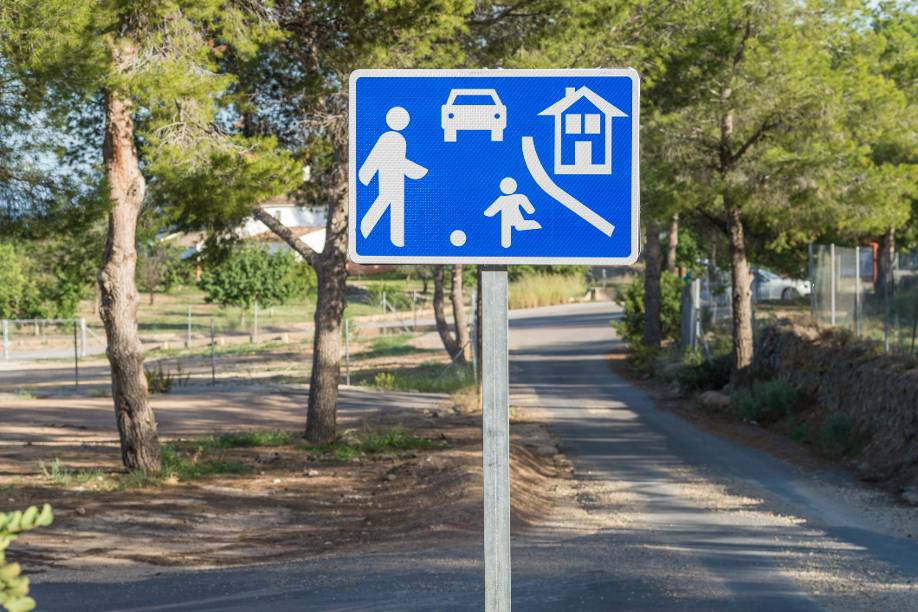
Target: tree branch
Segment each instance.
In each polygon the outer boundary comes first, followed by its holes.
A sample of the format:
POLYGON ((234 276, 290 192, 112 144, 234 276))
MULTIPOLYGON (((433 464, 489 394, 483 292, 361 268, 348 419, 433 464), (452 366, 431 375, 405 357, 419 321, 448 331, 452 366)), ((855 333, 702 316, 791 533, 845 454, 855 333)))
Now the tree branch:
POLYGON ((762 139, 768 132, 780 125, 780 120, 769 118, 762 122, 762 123, 744 143, 738 148, 736 152, 731 155, 730 160, 731 166, 736 164, 748 150, 752 146, 762 139))
POLYGON ((253 209, 253 214, 255 218, 265 224, 271 231, 285 242, 295 251, 303 257, 308 263, 314 267, 318 264, 319 254, 304 242, 297 237, 292 231, 281 223, 260 205, 256 205, 253 209))

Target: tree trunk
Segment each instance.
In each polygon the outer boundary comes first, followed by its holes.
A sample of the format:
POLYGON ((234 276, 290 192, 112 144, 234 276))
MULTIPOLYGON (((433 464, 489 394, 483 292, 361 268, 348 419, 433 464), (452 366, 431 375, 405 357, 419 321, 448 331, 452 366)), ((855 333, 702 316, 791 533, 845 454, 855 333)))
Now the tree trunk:
POLYGON ((440 337, 446 351, 451 358, 458 352, 459 346, 456 340, 452 335, 445 315, 444 308, 443 271, 443 266, 438 265, 434 267, 433 281, 434 285, 433 307, 437 331, 440 337))
POLYGON ((877 280, 875 286, 876 295, 881 296, 885 296, 888 290, 890 297, 894 290, 894 266, 893 266, 895 255, 895 228, 888 228, 881 237, 879 242, 877 256, 877 280))
POLYGON ((667 260, 666 261, 667 269, 670 273, 677 274, 677 254, 678 240, 679 218, 679 213, 674 213, 671 219, 668 236, 667 260))
POLYGON ((347 141, 343 134, 338 134, 334 154, 335 174, 334 183, 336 187, 331 195, 326 228, 326 238, 322 253, 317 255, 305 246, 304 253, 312 253, 307 258, 314 266, 317 276, 317 299, 312 363, 305 437, 311 442, 325 444, 335 441, 338 389, 340 374, 341 321, 345 305, 348 208, 347 193, 347 141))
POLYGON ((662 341, 661 312, 661 289, 660 285, 661 255, 659 229, 655 223, 648 223, 646 227, 646 236, 644 253, 645 257, 644 296, 645 317, 644 336, 644 345, 653 348, 659 348, 662 341))
MULTIPOLYGON (((135 284, 136 252, 136 227, 145 192, 145 181, 141 173, 134 141, 134 125, 130 103, 117 93, 108 90, 105 96, 106 127, 103 148, 103 159, 111 204, 107 237, 98 279, 100 290, 100 316, 106 329, 107 355, 111 368, 112 394, 124 466, 130 471, 157 472, 161 469, 160 450, 155 419, 149 400, 148 389, 143 365, 144 356, 137 326, 137 310, 140 298, 135 284)), ((132 61, 133 52, 123 46, 116 54, 116 63, 132 61), (121 54, 131 54, 131 57, 117 57, 121 54)))
POLYGON ((452 275, 452 284, 451 297, 455 326, 455 334, 457 345, 456 352, 460 352, 460 361, 467 362, 471 360, 471 348, 469 344, 469 332, 464 305, 463 282, 463 267, 460 263, 453 266, 452 275))
POLYGON ((325 444, 333 442, 336 437, 336 418, 338 387, 340 380, 341 320, 345 304, 344 299, 346 276, 343 265, 339 266, 326 261, 322 266, 316 269, 317 277, 317 301, 314 319, 315 325, 311 374, 305 436, 311 442, 325 444))
POLYGON ((740 211, 736 208, 727 206, 726 211, 732 279, 733 339, 733 387, 738 388, 749 387, 752 383, 752 369, 754 346, 753 332, 751 279, 747 257, 743 224, 740 211))

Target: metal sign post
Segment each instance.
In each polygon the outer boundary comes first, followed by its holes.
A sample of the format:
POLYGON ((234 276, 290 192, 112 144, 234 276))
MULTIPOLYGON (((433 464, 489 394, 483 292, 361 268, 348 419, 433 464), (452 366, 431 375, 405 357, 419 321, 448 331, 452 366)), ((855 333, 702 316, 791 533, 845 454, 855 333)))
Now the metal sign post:
POLYGON ((555 70, 356 70, 349 78, 349 202, 348 257, 360 264, 481 264, 481 318, 474 322, 481 338, 483 429, 485 604, 486 612, 509 612, 511 603, 508 350, 508 264, 592 265, 631 265, 639 255, 639 78, 634 69, 555 70))
POLYGON ((509 469, 508 309, 508 279, 506 267, 487 267, 482 270, 483 329, 483 365, 482 388, 483 434, 484 512, 485 608, 489 612, 509 612, 511 605, 511 571, 509 469))

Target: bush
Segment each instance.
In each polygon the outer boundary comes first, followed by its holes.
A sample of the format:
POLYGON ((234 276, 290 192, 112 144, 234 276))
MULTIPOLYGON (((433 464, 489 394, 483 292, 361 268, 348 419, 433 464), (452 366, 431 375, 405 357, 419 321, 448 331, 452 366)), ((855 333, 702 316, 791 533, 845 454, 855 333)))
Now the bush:
POLYGON ((369 304, 372 305, 382 307, 384 295, 387 304, 393 309, 398 310, 409 310, 412 306, 412 299, 411 295, 397 288, 390 287, 384 284, 371 285, 368 289, 369 304))
POLYGON ((729 356, 721 356, 710 360, 706 360, 697 365, 687 365, 679 369, 677 376, 680 391, 684 394, 690 394, 713 390, 720 390, 729 383, 731 374, 731 361, 729 356))
POLYGON ((825 419, 820 429, 820 442, 825 451, 834 456, 841 456, 849 453, 853 448, 852 434, 853 428, 850 418, 846 414, 839 412, 834 412, 825 419))
POLYGON ((573 299, 581 298, 586 292, 587 287, 583 275, 567 275, 547 273, 533 273, 523 275, 509 284, 509 307, 513 309, 522 308, 528 308, 566 303, 573 299))
MULTIPOLYGON (((617 297, 616 301, 624 307, 621 320, 612 323, 616 330, 632 351, 642 344, 646 317, 644 302, 644 281, 642 277, 637 277, 622 294, 617 297)), ((675 275, 668 273, 662 273, 660 278, 661 286, 661 326, 664 339, 675 339, 679 336, 681 324, 680 312, 681 304, 681 281, 675 275)))
POLYGON ((155 369, 151 368, 145 368, 144 372, 146 379, 148 388, 151 393, 169 393, 173 385, 176 381, 176 377, 169 371, 164 371, 161 363, 157 363, 155 369))
POLYGON ((26 612, 35 608, 36 604, 35 600, 28 596, 29 590, 29 579, 21 575, 21 569, 18 563, 6 563, 6 550, 10 543, 16 539, 24 532, 40 527, 49 526, 53 521, 53 513, 50 505, 46 504, 39 510, 35 505, 22 512, 0 513, 0 605, 10 612, 26 612))
POLYGON ((774 423, 786 415, 793 413, 799 402, 800 395, 797 389, 784 380, 777 379, 772 381, 756 384, 753 389, 738 391, 731 398, 731 406, 735 413, 743 420, 754 421, 764 425, 774 423))
POLYGON ((210 266, 204 271, 199 286, 206 294, 206 300, 225 306, 237 306, 247 309, 256 303, 263 307, 282 305, 294 298, 305 296, 315 285, 315 274, 311 267, 300 260, 290 251, 281 251, 271 254, 267 249, 254 246, 246 246, 234 251, 224 260, 210 266))

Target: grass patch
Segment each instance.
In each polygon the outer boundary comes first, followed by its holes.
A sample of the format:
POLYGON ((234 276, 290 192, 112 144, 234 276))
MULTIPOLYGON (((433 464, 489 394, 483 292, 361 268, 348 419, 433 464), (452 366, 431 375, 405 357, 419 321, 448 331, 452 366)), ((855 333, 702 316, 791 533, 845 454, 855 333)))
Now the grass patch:
POLYGON ((36 398, 36 396, 32 390, 27 388, 20 388, 17 392, 17 398, 24 400, 32 400, 36 398))
POLYGON ((286 446, 292 443, 294 439, 294 433, 286 431, 245 431, 210 435, 197 438, 193 442, 200 447, 207 449, 219 449, 286 446))
POLYGON ((538 273, 525 275, 509 284, 509 305, 511 309, 535 307, 566 303, 572 299, 580 298, 586 293, 587 285, 582 275, 569 275, 538 273))
POLYGON ((793 414, 800 401, 800 394, 798 390, 786 381, 779 379, 773 380, 756 384, 751 390, 744 390, 736 392, 731 398, 731 407, 741 419, 767 425, 774 423, 786 415, 793 414))
POLYGON ((415 450, 430 448, 433 444, 431 440, 411 434, 402 427, 394 427, 384 430, 345 430, 334 443, 323 445, 304 445, 303 448, 309 452, 319 454, 322 458, 342 461, 350 461, 365 455, 389 455, 400 451, 415 450))
POLYGON ((55 458, 49 465, 39 461, 39 466, 42 476, 48 480, 52 485, 66 487, 76 485, 82 485, 94 481, 103 482, 108 479, 108 475, 100 469, 78 470, 71 469, 61 464, 59 458, 55 458))
MULTIPOLYGON (((278 341, 269 341, 260 343, 243 342, 232 344, 221 345, 217 344, 213 350, 215 357, 234 356, 247 356, 256 355, 266 352, 271 352, 286 348, 293 350, 301 345, 294 343, 285 343, 278 341)), ((189 348, 155 348, 148 351, 148 355, 155 358, 196 357, 209 357, 211 353, 210 343, 205 345, 189 348)))
POLYGON ((370 359, 382 357, 390 357, 420 353, 433 352, 427 349, 420 349, 407 343, 416 336, 412 334, 397 334, 399 335, 381 336, 373 339, 369 350, 359 353, 354 357, 357 359, 370 359))
POLYGON ((475 378, 473 370, 470 365, 457 364, 447 369, 445 364, 437 362, 429 362, 415 366, 385 370, 371 369, 359 372, 353 376, 355 384, 362 384, 386 390, 431 392, 448 393, 453 394, 474 386, 475 378))

